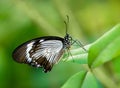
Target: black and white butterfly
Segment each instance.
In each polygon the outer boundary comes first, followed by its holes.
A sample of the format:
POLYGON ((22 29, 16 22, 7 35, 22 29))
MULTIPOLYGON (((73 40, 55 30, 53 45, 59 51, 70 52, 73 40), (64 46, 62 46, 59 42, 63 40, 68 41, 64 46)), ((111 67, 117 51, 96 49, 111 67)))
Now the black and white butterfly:
MULTIPOLYGON (((28 64, 35 67, 42 67, 44 70, 44 72, 52 71, 51 70, 54 64, 56 64, 58 62, 65 51, 66 49, 69 50, 70 46, 76 41, 73 41, 72 37, 66 32, 66 34, 64 38, 59 37, 55 36, 47 36, 34 39, 26 42, 19 46, 14 50, 13 55, 14 60, 20 63, 23 63, 28 64)), ((65 21, 66 26, 66 30, 67 32, 67 25, 65 21)))

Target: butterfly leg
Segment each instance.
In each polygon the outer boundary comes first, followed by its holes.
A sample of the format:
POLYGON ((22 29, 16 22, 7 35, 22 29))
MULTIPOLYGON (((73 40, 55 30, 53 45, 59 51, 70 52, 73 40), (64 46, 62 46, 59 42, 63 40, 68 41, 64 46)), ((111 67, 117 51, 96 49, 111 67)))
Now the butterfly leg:
POLYGON ((81 42, 77 40, 73 40, 72 46, 74 43, 75 43, 79 45, 83 50, 87 52, 87 51, 84 47, 84 46, 81 42))
POLYGON ((74 59, 72 55, 72 54, 68 48, 66 52, 67 52, 67 58, 63 60, 66 61, 68 60, 71 55, 72 58, 74 63, 74 59))

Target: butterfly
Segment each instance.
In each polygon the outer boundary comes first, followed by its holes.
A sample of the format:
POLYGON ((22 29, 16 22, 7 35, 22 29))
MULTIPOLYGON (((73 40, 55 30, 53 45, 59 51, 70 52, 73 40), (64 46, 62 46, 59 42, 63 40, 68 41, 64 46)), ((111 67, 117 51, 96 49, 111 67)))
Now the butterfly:
MULTIPOLYGON (((74 42, 72 38, 67 32, 67 22, 65 22, 66 26, 66 34, 64 38, 56 36, 47 36, 34 39, 28 41, 17 47, 13 52, 13 58, 16 62, 28 64, 34 67, 39 67, 43 68, 43 70, 45 73, 49 71, 51 71, 52 68, 54 64, 56 64, 60 59, 63 54, 64 54, 65 50, 69 50, 71 46, 75 41, 74 42)), ((69 21, 69 17, 67 15, 67 17, 69 21)))

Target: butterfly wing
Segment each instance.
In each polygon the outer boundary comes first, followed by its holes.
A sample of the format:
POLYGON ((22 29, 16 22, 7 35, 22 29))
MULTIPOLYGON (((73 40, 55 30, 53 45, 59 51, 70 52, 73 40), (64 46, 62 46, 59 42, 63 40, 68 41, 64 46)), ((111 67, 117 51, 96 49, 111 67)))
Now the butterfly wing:
POLYGON ((49 38, 51 39, 36 39, 28 42, 24 44, 23 44, 16 49, 13 54, 13 58, 18 62, 22 63, 26 63, 36 67, 42 67, 44 68, 44 72, 50 71, 55 63, 57 63, 62 55, 64 51, 64 47, 63 49, 64 46, 62 40, 63 40, 62 38, 58 39, 54 38, 55 39, 51 38, 53 39, 49 38))

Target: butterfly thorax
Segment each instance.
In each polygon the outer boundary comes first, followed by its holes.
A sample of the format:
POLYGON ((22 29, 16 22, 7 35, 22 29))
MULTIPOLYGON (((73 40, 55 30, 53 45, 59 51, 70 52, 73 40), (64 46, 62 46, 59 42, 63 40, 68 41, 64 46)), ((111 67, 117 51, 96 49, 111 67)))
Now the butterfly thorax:
POLYGON ((72 44, 72 38, 69 34, 65 34, 67 35, 64 37, 64 48, 69 49, 72 44))

